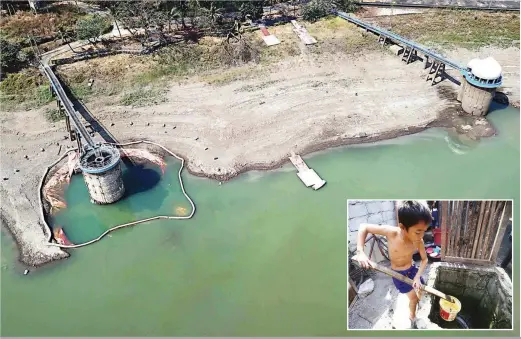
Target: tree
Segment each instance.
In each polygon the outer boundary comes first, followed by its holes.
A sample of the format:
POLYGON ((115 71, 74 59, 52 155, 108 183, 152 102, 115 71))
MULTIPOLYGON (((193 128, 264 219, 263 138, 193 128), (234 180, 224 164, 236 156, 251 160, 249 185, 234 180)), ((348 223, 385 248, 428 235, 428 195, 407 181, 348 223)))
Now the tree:
POLYGON ((262 17, 263 11, 263 9, 265 2, 264 0, 258 1, 253 0, 255 1, 239 1, 235 2, 236 7, 238 4, 238 9, 241 14, 241 20, 244 21, 246 17, 246 15, 250 15, 253 19, 258 19, 262 17))
POLYGON ((6 11, 7 13, 11 15, 15 13, 16 11, 21 10, 30 10, 29 2, 27 1, 7 0, 0 1, 0 3, 1 9, 6 11))
POLYGON ((202 12, 205 17, 209 20, 212 26, 216 26, 214 25, 222 21, 222 13, 224 12, 224 8, 220 7, 216 3, 212 1, 210 4, 209 8, 202 8, 202 12))
POLYGON ((118 1, 114 13, 116 19, 123 23, 126 29, 136 38, 138 38, 137 30, 139 29, 143 30, 143 37, 139 39, 140 42, 144 48, 146 43, 150 36, 151 30, 154 27, 158 27, 162 38, 164 39, 162 28, 167 19, 168 15, 163 11, 161 9, 162 2, 155 0, 142 0, 140 1, 128 0, 118 1))
POLYGON ((324 17, 330 14, 332 9, 334 8, 334 4, 332 0, 312 0, 304 6, 302 12, 304 20, 311 21, 316 21, 323 17, 324 17))
POLYGON ((77 38, 81 40, 87 40, 90 42, 95 44, 97 38, 104 33, 110 28, 110 24, 105 18, 98 14, 93 14, 79 20, 76 25, 76 30, 77 38))
MULTIPOLYGON (((347 12, 355 12, 358 8, 354 0, 336 0, 335 3, 337 8, 342 11, 347 12)), ((394 2, 394 0, 393 0, 393 4, 394 2)))
POLYGON ((17 65, 19 61, 18 57, 21 49, 20 45, 11 43, 4 39, 0 38, 0 62, 1 68, 8 70, 17 68, 17 65))

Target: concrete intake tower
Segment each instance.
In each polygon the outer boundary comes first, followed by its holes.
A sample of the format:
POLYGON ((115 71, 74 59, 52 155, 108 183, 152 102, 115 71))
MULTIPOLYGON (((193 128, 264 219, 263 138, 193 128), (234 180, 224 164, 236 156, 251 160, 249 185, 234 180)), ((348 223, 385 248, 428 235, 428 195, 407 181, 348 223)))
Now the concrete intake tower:
POLYGON ((106 145, 101 145, 87 150, 82 156, 80 160, 80 167, 91 198, 92 202, 98 204, 109 204, 117 201, 122 198, 125 192, 122 175, 121 162, 121 157, 118 149, 112 146, 106 145))
POLYGON ((489 110, 490 104, 496 94, 496 89, 502 85, 502 68, 494 58, 490 57, 485 59, 473 59, 468 63, 466 72, 464 72, 461 87, 458 98, 462 105, 463 110, 467 113, 477 116, 483 116, 487 114, 489 110))

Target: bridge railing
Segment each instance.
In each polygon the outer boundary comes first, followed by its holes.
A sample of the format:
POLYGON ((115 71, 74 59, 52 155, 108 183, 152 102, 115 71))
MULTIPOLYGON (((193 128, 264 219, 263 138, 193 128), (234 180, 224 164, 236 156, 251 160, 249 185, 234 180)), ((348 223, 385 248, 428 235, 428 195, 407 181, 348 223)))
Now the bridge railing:
POLYGON ((402 37, 401 36, 391 32, 384 29, 367 23, 344 12, 333 10, 333 14, 334 14, 346 20, 366 29, 391 39, 397 42, 419 51, 433 59, 437 60, 442 63, 460 71, 461 73, 466 75, 466 67, 461 66, 445 57, 430 50, 426 47, 402 37))
POLYGON ((54 73, 48 65, 42 63, 41 66, 50 83, 63 106, 66 111, 67 115, 71 118, 74 124, 81 136, 87 143, 90 146, 94 146, 94 142, 83 124, 80 120, 75 109, 74 108, 72 103, 66 94, 64 90, 59 81, 54 73))

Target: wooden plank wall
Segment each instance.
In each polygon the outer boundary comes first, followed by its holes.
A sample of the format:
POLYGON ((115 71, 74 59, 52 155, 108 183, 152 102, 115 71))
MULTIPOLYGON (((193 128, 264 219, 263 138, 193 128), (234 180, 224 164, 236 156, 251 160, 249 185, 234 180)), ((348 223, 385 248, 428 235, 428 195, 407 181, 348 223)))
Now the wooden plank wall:
POLYGON ((506 228, 512 215, 512 201, 441 201, 442 258, 443 261, 456 262, 462 262, 480 264, 491 264, 495 262, 506 228))

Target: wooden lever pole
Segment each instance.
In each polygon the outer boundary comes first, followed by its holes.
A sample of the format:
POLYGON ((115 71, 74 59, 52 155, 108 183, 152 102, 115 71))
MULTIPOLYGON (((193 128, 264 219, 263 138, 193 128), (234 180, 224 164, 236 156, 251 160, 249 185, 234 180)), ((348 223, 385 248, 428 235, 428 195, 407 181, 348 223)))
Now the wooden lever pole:
MULTIPOLYGON (((384 267, 370 260, 370 264, 373 269, 397 279, 412 286, 413 284, 413 280, 405 276, 400 274, 397 272, 386 267, 384 267)), ((429 293, 437 296, 450 302, 454 302, 453 301, 452 297, 433 288, 429 286, 422 284, 422 290, 429 293)), ((359 263, 355 260, 357 259, 353 258, 353 262, 359 266, 359 263)))

